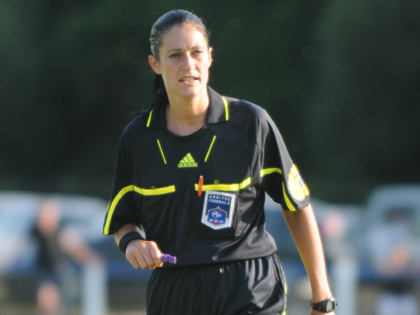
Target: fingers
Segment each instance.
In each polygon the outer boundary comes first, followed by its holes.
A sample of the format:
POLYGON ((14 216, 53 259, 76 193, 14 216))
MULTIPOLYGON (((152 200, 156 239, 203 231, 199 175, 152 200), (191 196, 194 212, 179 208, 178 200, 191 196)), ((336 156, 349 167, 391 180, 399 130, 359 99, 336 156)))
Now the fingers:
POLYGON ((156 243, 154 242, 150 242, 148 249, 149 249, 150 256, 152 259, 152 263, 155 267, 159 267, 163 266, 163 262, 161 260, 162 253, 160 251, 156 243))
POLYGON ((136 270, 140 268, 145 269, 154 269, 163 265, 160 258, 162 254, 161 253, 156 243, 152 241, 134 240, 127 245, 126 251, 126 257, 136 270))

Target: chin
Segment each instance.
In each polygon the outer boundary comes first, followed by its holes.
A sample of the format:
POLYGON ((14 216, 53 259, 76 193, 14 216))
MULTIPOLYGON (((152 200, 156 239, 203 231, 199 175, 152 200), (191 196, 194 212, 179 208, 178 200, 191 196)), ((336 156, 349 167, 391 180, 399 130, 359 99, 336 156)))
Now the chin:
POLYGON ((206 93, 206 86, 201 86, 201 85, 199 86, 191 87, 183 89, 184 90, 179 92, 180 96, 182 96, 186 98, 193 98, 198 96, 203 93, 204 90, 206 93))

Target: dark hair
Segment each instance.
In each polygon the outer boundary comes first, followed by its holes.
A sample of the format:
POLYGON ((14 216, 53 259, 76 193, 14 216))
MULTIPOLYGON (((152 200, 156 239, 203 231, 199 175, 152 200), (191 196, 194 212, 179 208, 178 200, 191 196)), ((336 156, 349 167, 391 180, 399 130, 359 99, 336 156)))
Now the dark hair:
MULTIPOLYGON (((151 30, 150 43, 151 51, 154 57, 159 61, 159 52, 163 42, 164 34, 175 26, 180 26, 184 24, 192 24, 196 29, 202 33, 208 44, 209 42, 209 34, 202 20, 197 16, 189 11, 181 10, 175 10, 167 13, 162 16, 156 21, 151 30)), ((157 74, 155 79, 153 93, 153 99, 149 109, 152 109, 158 106, 166 106, 169 102, 162 76, 157 74)))

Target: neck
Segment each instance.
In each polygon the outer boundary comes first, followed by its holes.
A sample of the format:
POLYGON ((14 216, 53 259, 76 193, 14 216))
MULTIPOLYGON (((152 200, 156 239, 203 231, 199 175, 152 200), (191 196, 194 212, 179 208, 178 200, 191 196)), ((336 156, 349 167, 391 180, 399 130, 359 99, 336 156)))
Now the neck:
POLYGON ((209 98, 207 93, 203 93, 202 95, 190 99, 174 100, 170 100, 170 104, 167 108, 167 126, 168 130, 177 135, 184 136, 191 134, 203 127, 206 123, 206 119, 209 102, 209 98))

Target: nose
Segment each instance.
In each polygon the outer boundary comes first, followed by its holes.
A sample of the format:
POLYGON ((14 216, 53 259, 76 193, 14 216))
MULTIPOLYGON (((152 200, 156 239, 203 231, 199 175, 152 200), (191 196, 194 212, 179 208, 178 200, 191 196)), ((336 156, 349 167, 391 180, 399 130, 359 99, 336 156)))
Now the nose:
POLYGON ((195 61, 193 57, 189 54, 186 54, 185 59, 184 57, 183 69, 188 71, 196 69, 195 68, 195 61))

